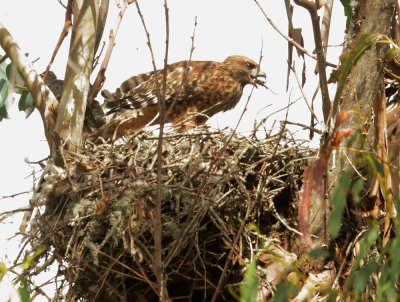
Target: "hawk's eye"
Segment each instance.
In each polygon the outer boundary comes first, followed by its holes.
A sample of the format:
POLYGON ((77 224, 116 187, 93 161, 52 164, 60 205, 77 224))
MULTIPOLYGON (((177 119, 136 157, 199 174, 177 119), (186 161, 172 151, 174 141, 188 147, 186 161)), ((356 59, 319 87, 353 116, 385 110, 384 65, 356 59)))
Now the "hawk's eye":
POLYGON ((246 64, 246 68, 249 70, 254 69, 256 66, 254 64, 247 62, 246 64))

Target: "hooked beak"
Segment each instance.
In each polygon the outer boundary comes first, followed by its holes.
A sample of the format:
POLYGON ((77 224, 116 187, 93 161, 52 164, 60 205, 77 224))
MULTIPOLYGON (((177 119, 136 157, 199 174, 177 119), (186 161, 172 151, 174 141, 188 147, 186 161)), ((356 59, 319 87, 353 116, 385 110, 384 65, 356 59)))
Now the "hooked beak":
POLYGON ((253 69, 252 72, 251 76, 250 76, 252 84, 255 86, 257 86, 257 84, 264 84, 265 81, 257 79, 259 78, 263 78, 266 79, 266 73, 261 70, 257 69, 253 69))

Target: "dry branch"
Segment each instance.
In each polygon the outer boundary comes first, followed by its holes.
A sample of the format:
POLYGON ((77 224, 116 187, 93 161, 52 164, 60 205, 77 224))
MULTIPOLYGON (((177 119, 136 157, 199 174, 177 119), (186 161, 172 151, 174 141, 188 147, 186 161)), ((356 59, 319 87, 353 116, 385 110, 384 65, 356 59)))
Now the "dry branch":
MULTIPOLYGON (((88 95, 88 107, 90 107, 94 99, 103 86, 105 79, 106 79, 105 74, 109 61, 111 57, 112 51, 115 45, 115 39, 118 32, 119 28, 121 22, 128 5, 125 0, 119 12, 117 22, 114 29, 110 31, 109 38, 108 47, 104 58, 101 66, 95 80, 94 80, 93 84, 90 88, 88 95)), ((104 27, 104 24, 101 25, 104 27)))
POLYGON ((64 25, 62 31, 61 31, 59 39, 53 52, 52 56, 48 65, 44 73, 43 78, 45 80, 50 69, 54 61, 60 47, 66 36, 67 36, 72 25, 72 0, 68 0, 67 6, 66 9, 64 25))
MULTIPOLYGON (((304 48, 293 39, 288 37, 280 31, 278 27, 274 24, 271 18, 267 15, 265 11, 257 0, 254 0, 257 5, 267 20, 276 31, 285 39, 294 46, 301 52, 313 59, 317 61, 319 61, 318 60, 317 56, 313 55, 304 48)), ((326 62, 325 63, 326 65, 335 68, 337 67, 337 65, 332 63, 326 62)))
POLYGON ((319 73, 319 84, 321 89, 322 101, 322 107, 325 125, 326 123, 327 125, 331 109, 331 102, 329 96, 328 86, 326 72, 326 66, 327 64, 325 58, 324 49, 323 49, 321 33, 319 21, 320 19, 317 12, 317 8, 316 4, 307 0, 293 0, 296 4, 303 7, 308 10, 310 14, 313 28, 315 47, 316 52, 317 56, 317 60, 319 73))

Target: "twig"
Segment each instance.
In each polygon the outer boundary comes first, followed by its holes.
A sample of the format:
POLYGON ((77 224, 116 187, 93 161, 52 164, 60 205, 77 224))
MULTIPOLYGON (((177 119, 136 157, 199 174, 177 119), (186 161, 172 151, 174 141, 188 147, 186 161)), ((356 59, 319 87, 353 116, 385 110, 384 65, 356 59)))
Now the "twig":
POLYGON ((58 0, 59 4, 64 8, 67 9, 67 6, 63 4, 61 0, 58 0))
POLYGON ((394 79, 399 81, 400 80, 400 76, 397 75, 390 70, 386 67, 383 67, 384 73, 388 75, 394 79))
MULTIPOLYGON (((100 4, 98 16, 97 26, 97 30, 95 34, 95 42, 94 55, 96 54, 102 38, 107 18, 108 14, 109 6, 109 1, 111 0, 102 0, 100 4)), ((93 64, 92 69, 93 71, 95 67, 93 64)))
MULTIPOLYGON (((20 195, 25 194, 27 194, 31 192, 29 191, 25 191, 23 192, 17 193, 10 195, 3 195, 0 199, 13 198, 20 195)), ((2 214, 4 214, 3 212, 2 214)))
POLYGON ((166 286, 165 273, 162 261, 162 218, 161 214, 162 204, 162 171, 163 141, 165 118, 165 112, 166 84, 167 76, 168 59, 169 45, 169 11, 167 3, 167 0, 164 0, 165 17, 166 27, 166 35, 165 48, 164 63, 162 83, 162 90, 161 97, 158 98, 159 113, 160 117, 159 138, 157 148, 157 189, 156 200, 154 234, 155 258, 155 266, 156 276, 159 287, 159 293, 160 301, 166 301, 170 300, 168 294, 166 286))
MULTIPOLYGON (((225 278, 229 263, 230 263, 234 250, 243 231, 248 219, 254 208, 256 204, 261 198, 263 188, 264 188, 271 171, 274 165, 269 165, 265 171, 265 175, 257 192, 255 197, 251 200, 249 195, 248 199, 250 203, 246 211, 245 216, 242 221, 238 231, 234 239, 223 269, 217 287, 211 300, 211 302, 215 302, 220 291, 225 278)), ((282 139, 285 127, 283 126, 279 135, 278 140, 270 160, 274 161, 276 156, 279 145, 279 143, 282 139)), ((244 190, 247 196, 248 194, 247 190, 244 190)), ((286 121, 288 114, 288 109, 286 115, 286 121)), ((244 186, 240 181, 238 184, 244 186)))
POLYGON ((304 100, 310 112, 315 119, 316 119, 318 123, 319 121, 317 117, 311 107, 304 92, 301 84, 300 83, 295 69, 294 66, 290 66, 290 68, 294 74, 295 76, 296 81, 300 90, 304 100))
MULTIPOLYGON (((267 116, 262 119, 259 123, 254 126, 253 132, 251 136, 252 140, 253 139, 256 137, 256 133, 262 124, 266 122, 268 119, 269 118, 275 114, 279 113, 281 111, 286 110, 291 106, 301 99, 301 97, 300 97, 295 100, 289 103, 289 104, 284 107, 277 110, 271 113, 267 116)), ((271 130, 272 132, 273 127, 272 125, 271 130)))
POLYGON ((312 130, 312 131, 317 133, 321 135, 323 134, 323 131, 320 130, 314 127, 309 126, 299 123, 288 121, 283 121, 287 124, 289 124, 299 126, 305 129, 312 130))
MULTIPOLYGON (((24 208, 20 208, 8 211, 3 212, 2 211, 0 215, 2 216, 6 216, 21 212, 28 212, 32 211, 32 207, 28 207, 24 208)), ((20 194, 29 193, 28 190, 27 192, 17 193, 20 194)), ((4 198, 8 198, 10 196, 4 196, 0 199, 4 198)), ((11 196, 12 198, 15 196, 11 196)))
POLYGON ((134 270, 129 266, 115 258, 111 256, 97 248, 97 246, 91 242, 86 243, 86 245, 88 248, 94 250, 95 252, 100 254, 112 260, 127 270, 131 272, 143 280, 144 280, 143 276, 134 270))
MULTIPOLYGON (((326 0, 324 4, 324 10, 322 22, 321 27, 321 34, 323 38, 323 43, 325 59, 327 53, 329 36, 331 20, 332 12, 333 0, 326 0)), ((318 65, 316 65, 315 70, 315 72, 318 72, 318 65)))
MULTIPOLYGON (((348 261, 346 261, 346 259, 355 245, 358 241, 360 237, 364 235, 368 229, 367 227, 359 232, 350 245, 349 244, 346 250, 345 255, 336 275, 336 277, 332 285, 332 289, 337 289, 338 287, 338 283, 340 276, 341 278, 341 273, 345 265, 348 265, 348 261)), ((351 266, 352 268, 352 263, 351 266)))
POLYGON ((107 283, 108 289, 110 289, 111 290, 121 302, 126 302, 126 300, 119 292, 115 287, 111 285, 109 281, 105 278, 102 277, 98 271, 94 268, 92 263, 89 263, 82 261, 82 265, 83 264, 91 271, 98 276, 100 280, 102 280, 106 285, 107 283))
MULTIPOLYGON (((187 80, 187 74, 189 70, 193 52, 195 47, 194 46, 194 42, 195 34, 197 23, 197 17, 196 15, 195 20, 193 34, 191 38, 192 42, 189 57, 183 76, 182 82, 179 88, 178 94, 177 92, 176 95, 179 96, 182 91, 183 90, 187 80)), ((168 110, 165 115, 165 119, 171 113, 178 98, 176 97, 175 97, 172 102, 169 106, 168 110)), ((184 121, 180 123, 183 125, 184 121)))
POLYGON ((356 167, 348 156, 346 152, 346 150, 343 150, 342 154, 345 156, 348 162, 352 167, 355 172, 356 172, 359 177, 365 181, 367 181, 367 180, 359 171, 357 167, 356 167))
POLYGON ((147 29, 144 18, 141 12, 139 5, 137 1, 135 1, 135 4, 137 8, 138 13, 142 23, 147 39, 147 45, 148 45, 152 60, 152 62, 155 75, 157 71, 156 63, 155 65, 155 60, 150 39, 150 35, 147 29))
MULTIPOLYGON (((166 138, 173 139, 171 138, 188 137, 209 136, 211 136, 217 134, 221 134, 221 131, 217 131, 211 132, 203 131, 205 132, 201 132, 191 133, 189 132, 176 134, 166 135, 164 135, 164 139, 166 138)), ((143 139, 150 140, 158 140, 158 136, 143 136, 143 139)))
POLYGON ((114 30, 110 30, 108 47, 103 61, 95 80, 89 91, 88 96, 88 106, 90 107, 94 99, 102 87, 104 83, 105 79, 105 73, 109 63, 113 49, 115 45, 115 39, 117 34, 123 17, 125 12, 128 5, 127 0, 125 0, 120 10, 114 30))
POLYGON ((285 228, 294 233, 300 236, 303 236, 303 233, 302 233, 296 229, 292 228, 285 219, 281 217, 276 209, 276 208, 273 201, 269 199, 268 202, 269 208, 272 212, 275 217, 283 224, 285 228))
MULTIPOLYGON (((209 167, 205 173, 204 177, 201 182, 198 189, 199 195, 198 199, 194 200, 189 209, 188 214, 181 232, 180 237, 184 237, 189 230, 193 219, 194 211, 195 204, 199 204, 201 201, 204 189, 208 179, 216 164, 221 155, 225 151, 236 132, 237 129, 247 108, 247 106, 254 90, 254 86, 253 86, 248 98, 244 109, 243 110, 234 130, 233 129, 230 136, 225 140, 224 145, 220 148, 213 161, 211 161, 209 167)), ((166 266, 169 262, 173 257, 175 253, 179 246, 179 242, 176 241, 174 245, 171 248, 166 258, 166 266)), ((262 57, 260 53, 260 61, 262 57)), ((197 214, 200 215, 201 211, 197 214)), ((235 246, 236 244, 232 245, 235 246)))
POLYGON ((98 55, 94 59, 93 65, 93 69, 95 69, 99 63, 100 58, 102 55, 106 44, 103 40, 103 44, 98 55))
POLYGON ((320 28, 319 21, 316 4, 311 2, 307 0, 293 0, 296 4, 303 7, 308 10, 309 14, 310 14, 313 28, 315 47, 317 56, 317 60, 319 73, 319 82, 321 90, 322 100, 322 105, 324 120, 326 124, 328 121, 331 109, 331 100, 330 102, 328 87, 326 73, 326 68, 327 62, 326 62, 323 48, 320 28))
MULTIPOLYGON (((66 9, 64 26, 61 33, 60 34, 59 39, 54 50, 50 61, 45 71, 43 76, 43 80, 45 80, 52 65, 54 61, 60 47, 65 38, 68 34, 72 24, 72 0, 68 0, 67 6, 65 7, 66 9)), ((59 1, 62 6, 65 6, 60 2, 62 1, 59 1)))
MULTIPOLYGON (((304 48, 291 38, 290 38, 281 32, 278 28, 268 16, 265 12, 261 5, 259 4, 258 0, 254 0, 257 5, 258 6, 265 17, 274 29, 285 39, 290 43, 295 46, 298 50, 302 52, 306 55, 315 60, 318 61, 318 60, 317 56, 311 54, 304 48)), ((335 68, 337 68, 337 64, 334 64, 329 62, 325 62, 326 65, 335 68)))

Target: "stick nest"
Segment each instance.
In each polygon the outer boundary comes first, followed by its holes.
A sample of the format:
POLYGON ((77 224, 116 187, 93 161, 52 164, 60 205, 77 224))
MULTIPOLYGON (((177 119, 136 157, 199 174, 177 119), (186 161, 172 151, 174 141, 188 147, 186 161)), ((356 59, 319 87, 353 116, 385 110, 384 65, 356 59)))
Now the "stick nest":
MULTIPOLYGON (((209 301, 213 295, 226 262, 228 266, 218 300, 232 299, 228 286, 237 291, 243 279, 243 273, 251 258, 266 246, 268 241, 281 242, 294 235, 289 228, 296 226, 296 201, 303 168, 312 152, 291 139, 291 134, 285 130, 275 136, 265 135, 265 139, 251 139, 217 131, 198 130, 184 134, 165 134, 162 152, 161 196, 162 200, 162 261, 165 273, 163 277, 169 296, 174 301, 209 301), (258 225, 259 230, 248 227, 238 234, 241 223, 258 225), (232 242, 239 235, 238 245, 233 247, 232 242), (233 248, 233 256, 228 260, 228 253, 233 248), (243 222, 247 211, 250 218, 243 222)), ((57 283, 57 298, 66 301, 75 301, 79 298, 91 301, 158 301, 154 262, 155 209, 157 194, 157 152, 158 138, 151 133, 143 132, 134 134, 122 141, 95 143, 88 138, 80 155, 64 151, 65 169, 58 168, 48 162, 39 189, 33 199, 39 206, 34 218, 30 220, 30 231, 34 248, 45 247, 46 251, 41 256, 47 266, 56 259, 59 267, 56 280, 65 280, 57 283)))

